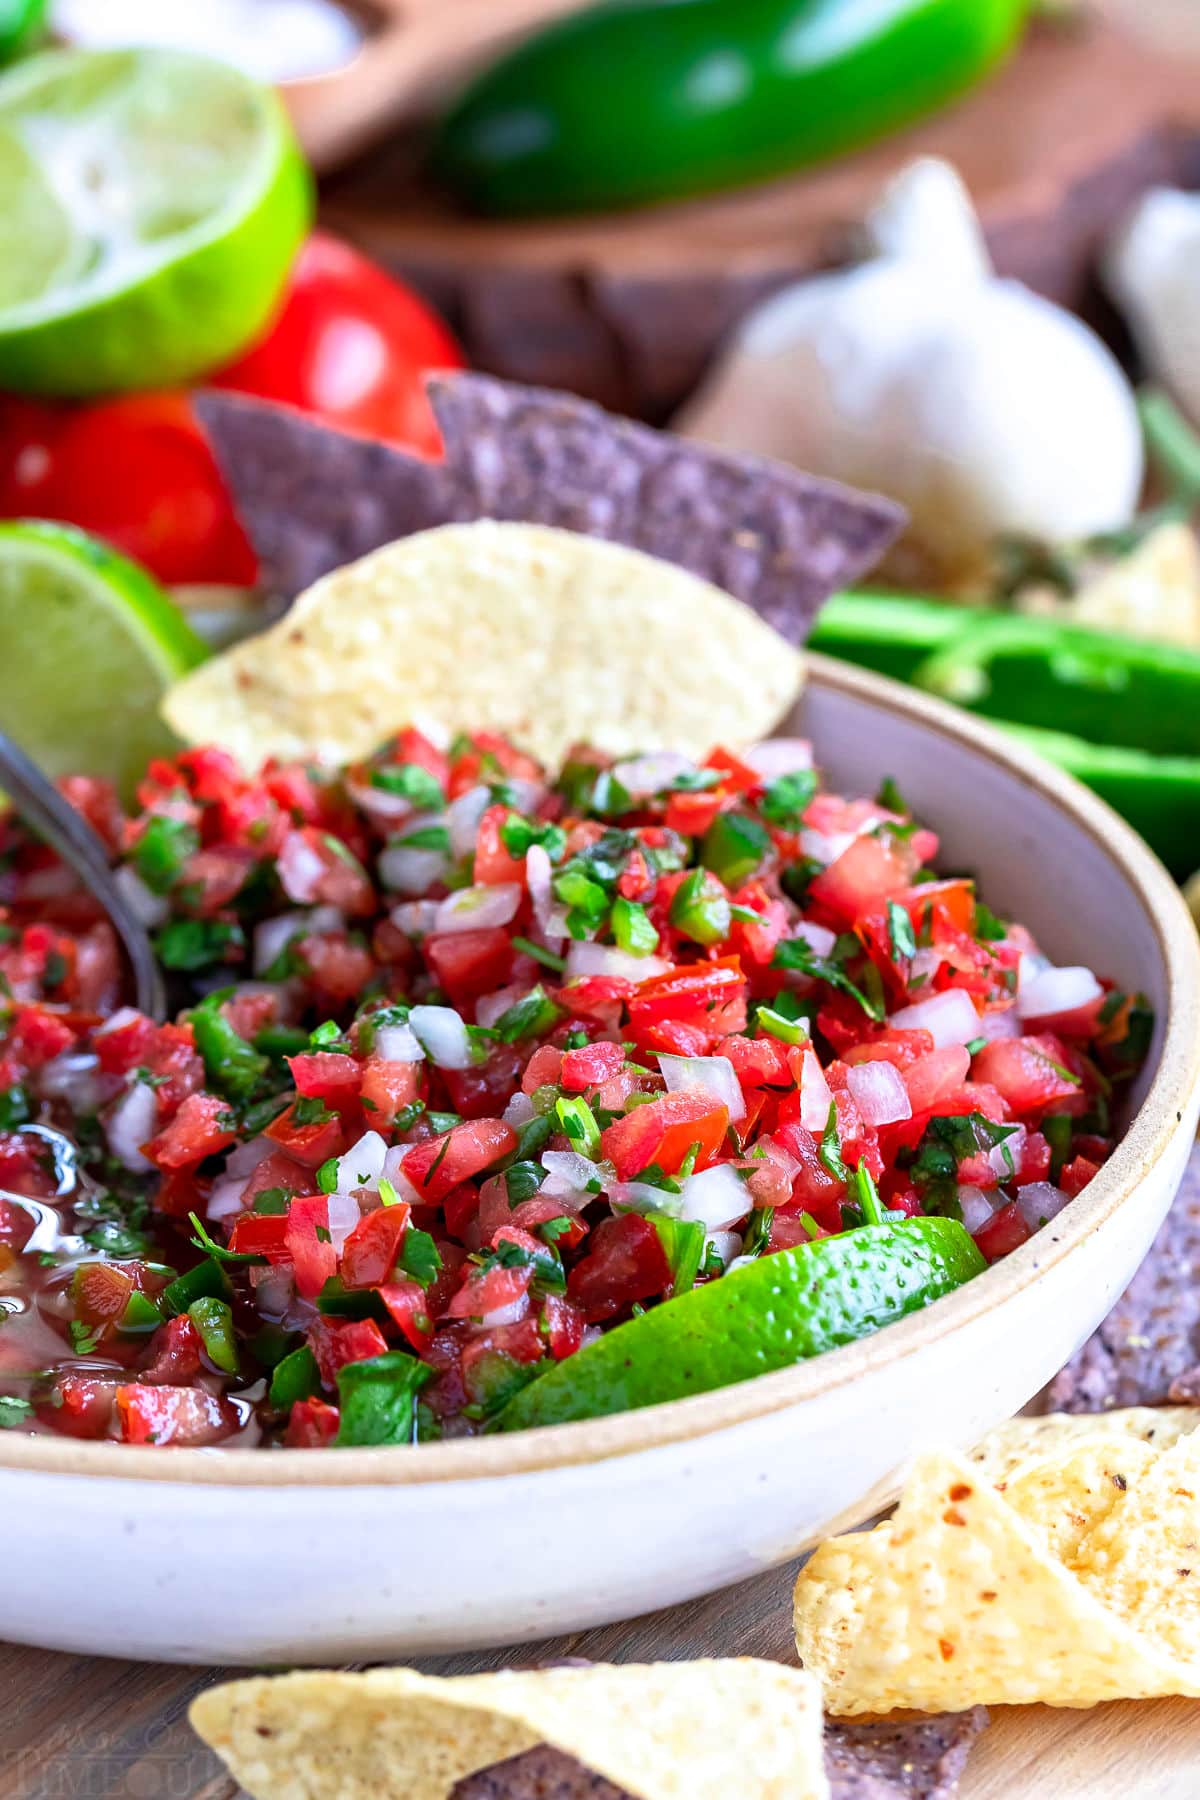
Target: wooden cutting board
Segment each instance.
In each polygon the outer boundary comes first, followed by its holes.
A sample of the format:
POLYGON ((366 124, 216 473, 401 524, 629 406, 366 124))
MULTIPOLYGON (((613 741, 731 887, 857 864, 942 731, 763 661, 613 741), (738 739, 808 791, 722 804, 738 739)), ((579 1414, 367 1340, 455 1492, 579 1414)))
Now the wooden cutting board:
MULTIPOLYGON (((1036 28, 1017 57, 995 79, 949 111, 887 142, 807 173, 720 197, 633 213, 534 222, 469 220, 420 185, 413 134, 401 135, 324 185, 323 220, 425 290, 451 319, 476 365, 511 378, 576 388, 613 408, 659 420, 688 393, 718 340, 749 305, 787 282, 844 257, 870 201, 895 168, 920 152, 947 156, 960 167, 977 199, 998 266, 1059 300, 1081 302, 1103 232, 1138 193, 1159 180, 1200 184, 1200 52, 1186 58, 1132 36, 1127 22, 1095 11, 1080 28, 1036 28)), ((446 19, 472 0, 443 0, 446 19)), ((1128 10, 1134 0, 1108 0, 1128 10)))
MULTIPOLYGON (((223 1672, 76 1657, 0 1644, 0 1800, 242 1800, 238 1789, 186 1725, 186 1710, 191 1697, 223 1672)), ((960 1800, 1195 1800, 1200 1793, 1200 1703, 1174 1700, 1116 1704, 1081 1713, 1040 1708, 993 1708, 993 1724, 974 1750, 960 1789, 960 1800)), ((790 1570, 779 1570, 721 1594, 632 1623, 592 1631, 516 1652, 437 1659, 422 1664, 431 1672, 466 1672, 517 1660, 569 1655, 622 1660, 741 1654, 790 1658, 790 1570)))

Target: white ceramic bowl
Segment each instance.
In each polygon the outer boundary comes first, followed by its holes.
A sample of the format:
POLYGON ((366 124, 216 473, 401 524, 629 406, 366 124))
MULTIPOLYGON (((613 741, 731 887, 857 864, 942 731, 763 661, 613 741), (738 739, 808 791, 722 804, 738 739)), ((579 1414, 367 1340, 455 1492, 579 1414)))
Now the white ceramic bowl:
POLYGON ((599 1421, 425 1448, 325 1452, 137 1449, 7 1433, 0 1437, 0 1509, 14 1553, 6 1560, 0 1628, 7 1638, 77 1651, 203 1662, 343 1661, 514 1642, 631 1616, 746 1577, 865 1517, 893 1492, 904 1460, 931 1443, 967 1444, 1028 1401, 1103 1317, 1134 1271, 1174 1195, 1194 1135, 1200 1098, 1200 952, 1178 892, 1152 856, 1104 804, 974 720, 886 681, 818 659, 796 720, 838 786, 871 793, 887 773, 941 835, 944 866, 974 869, 991 904, 1027 922, 1056 961, 1082 961, 1149 995, 1159 1020, 1128 1132, 1099 1177, 1059 1218, 1003 1263, 922 1313, 812 1362, 712 1394, 599 1421))

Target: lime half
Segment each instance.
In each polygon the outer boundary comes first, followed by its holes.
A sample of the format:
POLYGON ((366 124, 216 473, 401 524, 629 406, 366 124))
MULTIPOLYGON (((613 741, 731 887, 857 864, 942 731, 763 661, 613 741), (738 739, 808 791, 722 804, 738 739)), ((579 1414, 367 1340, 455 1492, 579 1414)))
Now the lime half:
POLYGON ((702 1393, 784 1368, 859 1338, 925 1306, 982 1271, 985 1260, 959 1221, 931 1216, 861 1228, 764 1257, 748 1267, 689 1292, 619 1326, 535 1379, 507 1404, 496 1422, 503 1431, 599 1417, 702 1393))
POLYGON ((161 695, 171 682, 206 656, 207 650, 164 591, 137 566, 85 534, 61 525, 34 522, 0 525, 0 665, 5 671, 0 724, 50 776, 79 772, 108 776, 128 798, 151 757, 168 751, 175 741, 157 714, 161 695))
POLYGON ((311 183, 282 104, 275 93, 225 65, 181 52, 143 49, 112 52, 50 51, 18 64, 0 77, 0 388, 75 395, 180 384, 231 358, 259 334, 268 321, 311 216, 311 183))

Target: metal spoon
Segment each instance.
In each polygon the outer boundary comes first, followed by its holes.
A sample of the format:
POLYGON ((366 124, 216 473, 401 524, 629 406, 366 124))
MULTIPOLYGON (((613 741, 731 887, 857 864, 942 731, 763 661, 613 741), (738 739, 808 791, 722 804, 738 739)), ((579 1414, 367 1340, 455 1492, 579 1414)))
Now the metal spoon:
POLYGON ((0 787, 11 799, 18 812, 32 825, 101 905, 122 941, 133 973, 137 1008, 160 1023, 167 1017, 166 996, 162 976, 146 932, 122 894, 110 868, 107 854, 99 837, 12 739, 0 730, 0 787))

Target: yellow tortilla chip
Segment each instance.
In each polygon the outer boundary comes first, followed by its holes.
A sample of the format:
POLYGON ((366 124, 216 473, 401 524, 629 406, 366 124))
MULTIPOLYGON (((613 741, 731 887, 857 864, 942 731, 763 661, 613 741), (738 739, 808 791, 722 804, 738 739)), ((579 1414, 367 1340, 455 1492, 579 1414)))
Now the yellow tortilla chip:
POLYGON ((1137 1407, 1121 1409, 1101 1415, 1056 1413, 1037 1416, 1019 1416, 990 1432, 969 1455, 970 1461, 996 1485, 1002 1487, 1022 1465, 1036 1463, 1058 1454, 1068 1455, 1076 1446, 1101 1434, 1105 1439, 1128 1435, 1162 1450, 1200 1426, 1200 1408, 1182 1407, 1137 1407))
POLYGON ((803 678, 802 656, 744 604, 678 567, 610 542, 547 527, 485 520, 435 529, 400 540, 318 580, 275 627, 211 660, 168 691, 162 712, 185 740, 218 742, 251 768, 268 755, 349 761, 363 756, 413 718, 435 719, 448 730, 496 729, 553 765, 573 742, 588 741, 615 753, 662 746, 698 755, 722 741, 735 747, 768 734, 795 699, 803 678))
POLYGON ((1152 1460, 1152 1464, 1091 1529, 1072 1557, 1072 1570, 1087 1590, 1130 1624, 1184 1662, 1190 1662, 1200 1677, 1200 1437, 1188 1436, 1152 1460))
POLYGON ((828 1800, 819 1691, 804 1672, 748 1658, 647 1665, 554 1669, 438 1679, 398 1667, 359 1674, 309 1672, 223 1684, 196 1697, 190 1720, 255 1800, 445 1800, 456 1780, 543 1743, 551 1744, 643 1800, 828 1800))
POLYGON ((1134 1436, 1094 1436, 1080 1441, 1066 1453, 1023 1466, 1003 1487, 1005 1501, 1041 1535, 1055 1559, 1071 1568, 1082 1544, 1128 1497, 1159 1461, 1160 1452, 1134 1436))
POLYGON ((957 1454, 934 1453, 916 1462, 893 1518, 887 1554, 876 1557, 867 1577, 855 1589, 853 1614, 838 1640, 839 1660, 830 1665, 828 1634, 817 1638, 810 1629, 808 1570, 802 1570, 795 1589, 796 1637, 801 1659, 822 1681, 828 1710, 835 1715, 888 1712, 896 1707, 921 1711, 959 1710, 978 1703, 1042 1702, 1075 1708, 1110 1699, 1200 1691, 1183 1668, 1157 1652, 1054 1559, 1039 1535, 971 1465, 957 1454))

